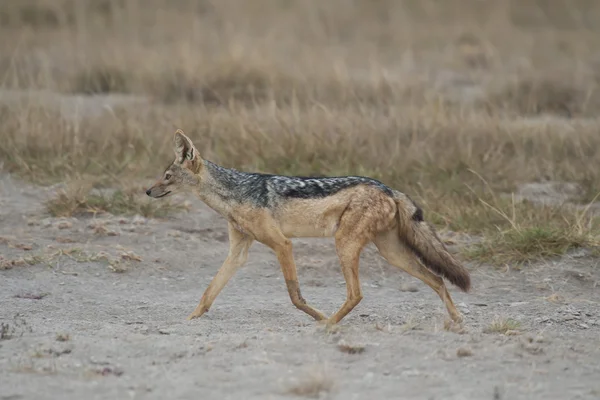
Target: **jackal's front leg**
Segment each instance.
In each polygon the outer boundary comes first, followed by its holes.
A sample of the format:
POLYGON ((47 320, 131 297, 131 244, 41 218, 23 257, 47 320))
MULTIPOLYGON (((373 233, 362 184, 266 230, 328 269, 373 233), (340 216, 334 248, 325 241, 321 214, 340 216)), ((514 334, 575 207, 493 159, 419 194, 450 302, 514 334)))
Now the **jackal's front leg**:
POLYGON ((229 235, 229 240, 230 244, 229 253, 226 259, 204 293, 196 309, 188 316, 188 320, 200 317, 210 308, 215 299, 227 283, 239 268, 246 262, 248 255, 248 250, 253 242, 252 238, 234 228, 230 223, 228 227, 229 235))

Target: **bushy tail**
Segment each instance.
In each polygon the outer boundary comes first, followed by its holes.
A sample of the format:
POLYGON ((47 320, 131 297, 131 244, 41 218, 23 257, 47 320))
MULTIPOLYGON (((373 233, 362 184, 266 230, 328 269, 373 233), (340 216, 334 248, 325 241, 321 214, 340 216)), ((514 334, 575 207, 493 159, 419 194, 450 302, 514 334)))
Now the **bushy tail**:
POLYGON ((407 196, 399 192, 395 192, 395 199, 398 210, 398 231, 400 238, 414 253, 422 261, 425 266, 433 272, 447 279, 462 290, 466 292, 470 289, 471 284, 469 272, 449 253, 444 243, 440 240, 433 227, 423 220, 423 214, 421 209, 407 196))

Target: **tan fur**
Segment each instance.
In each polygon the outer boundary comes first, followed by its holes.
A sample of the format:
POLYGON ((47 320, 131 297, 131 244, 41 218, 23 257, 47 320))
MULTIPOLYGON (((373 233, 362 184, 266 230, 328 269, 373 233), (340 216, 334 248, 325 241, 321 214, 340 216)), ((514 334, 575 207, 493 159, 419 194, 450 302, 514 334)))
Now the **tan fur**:
MULTIPOLYGON (((281 267, 291 301, 298 308, 317 320, 326 320, 328 324, 339 323, 363 298, 359 277, 359 260, 361 252, 368 243, 373 242, 386 260, 427 284, 438 294, 444 303, 451 318, 458 323, 463 318, 456 309, 440 275, 445 277, 466 291, 470 285, 469 273, 451 256, 428 223, 412 219, 417 208, 407 196, 395 190, 393 198, 374 186, 359 185, 344 189, 329 197, 309 199, 288 198, 275 208, 260 208, 249 204, 225 201, 211 190, 211 176, 201 167, 200 158, 191 141, 179 130, 174 144, 176 157, 187 172, 174 167, 164 172, 181 174, 179 181, 191 182, 195 192, 206 204, 227 219, 230 245, 228 256, 204 293, 196 309, 189 315, 188 319, 198 318, 209 310, 215 299, 233 275, 247 260, 248 250, 254 241, 263 243, 274 251, 281 267), (334 237, 336 248, 347 290, 346 300, 337 312, 328 319, 323 313, 309 305, 302 296, 292 253, 291 237, 334 237)), ((164 179, 158 181, 147 193, 159 197, 176 185, 166 184, 164 179)))

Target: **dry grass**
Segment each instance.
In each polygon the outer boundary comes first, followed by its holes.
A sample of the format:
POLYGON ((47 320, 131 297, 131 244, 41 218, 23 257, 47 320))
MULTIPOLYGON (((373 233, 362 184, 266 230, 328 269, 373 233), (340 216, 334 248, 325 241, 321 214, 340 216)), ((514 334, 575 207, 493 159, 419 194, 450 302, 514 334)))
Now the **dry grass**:
POLYGON ((67 333, 58 333, 55 338, 56 341, 62 342, 66 342, 70 340, 71 338, 69 334, 67 333))
POLYGON ((494 232, 489 229, 483 241, 464 249, 464 253, 470 258, 500 266, 510 266, 517 268, 524 264, 532 262, 545 260, 566 254, 572 250, 583 248, 596 248, 600 243, 598 234, 600 230, 597 218, 589 215, 587 209, 577 211, 570 207, 553 207, 541 205, 536 205, 526 202, 518 205, 512 202, 511 206, 497 207, 485 203, 491 209, 507 221, 507 227, 494 232))
POLYGON ((340 340, 337 345, 338 348, 341 352, 349 354, 358 354, 363 353, 365 349, 365 345, 356 343, 351 343, 347 342, 344 340, 340 340))
POLYGON ((565 207, 541 207, 513 202, 500 196, 527 182, 549 180, 578 182, 583 188, 579 201, 590 201, 600 190, 600 138, 595 117, 600 110, 598 60, 593 56, 600 47, 594 19, 600 15, 600 6, 590 1, 558 2, 547 10, 534 1, 483 3, 475 0, 427 1, 272 0, 236 1, 147 0, 152 4, 114 0, 9 0, 0 5, 0 81, 5 88, 43 89, 68 95, 81 94, 87 103, 29 100, 0 102, 0 158, 5 169, 37 183, 83 180, 121 190, 113 196, 96 198, 87 192, 63 193, 47 205, 53 215, 76 215, 89 212, 138 213, 153 217, 173 209, 161 202, 147 203, 124 189, 132 182, 144 187, 172 160, 171 134, 177 127, 186 130, 206 157, 227 166, 273 173, 329 175, 358 174, 371 176, 410 194, 426 209, 426 218, 449 229, 480 234, 497 242, 467 251, 467 256, 500 263, 540 259, 593 243, 599 229, 593 217, 565 207), (145 96, 149 103, 119 106, 112 100, 94 100, 91 94, 145 96))
POLYGON ((517 332, 521 328, 521 324, 520 322, 510 318, 496 318, 483 330, 485 334, 486 333, 509 334, 513 332, 517 332))
POLYGON ((65 190, 61 190, 57 195, 46 202, 46 207, 51 216, 58 217, 67 217, 93 215, 108 213, 115 215, 140 215, 144 217, 162 217, 175 212, 185 210, 183 206, 166 201, 154 202, 147 198, 142 189, 116 190, 105 193, 98 191, 93 193, 91 187, 74 184, 65 190))
POLYGON ((596 238, 587 233, 573 232, 571 227, 566 227, 564 230, 542 226, 540 227, 531 227, 523 229, 513 229, 503 232, 491 237, 467 252, 470 258, 500 266, 511 265, 517 268, 525 263, 542 260, 563 255, 574 249, 597 246, 598 242, 596 238))
POLYGON ((331 392, 335 387, 335 381, 328 369, 323 366, 314 366, 306 370, 299 379, 289 383, 286 392, 298 396, 313 398, 320 398, 321 395, 331 392))
POLYGON ((0 270, 27 265, 34 265, 43 264, 53 266, 53 263, 63 262, 67 259, 79 263, 99 262, 107 265, 110 270, 116 273, 123 273, 129 271, 132 265, 144 261, 140 256, 130 251, 119 250, 112 254, 102 251, 89 251, 78 248, 60 248, 43 251, 35 255, 13 259, 14 260, 6 260, 0 256, 0 270))

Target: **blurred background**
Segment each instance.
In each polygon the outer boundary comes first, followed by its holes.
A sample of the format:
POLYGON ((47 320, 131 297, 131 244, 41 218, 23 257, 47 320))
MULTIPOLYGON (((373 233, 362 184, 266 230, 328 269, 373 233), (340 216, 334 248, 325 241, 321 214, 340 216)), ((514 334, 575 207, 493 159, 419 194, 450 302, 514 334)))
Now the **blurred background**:
POLYGON ((230 101, 255 102, 296 100, 336 104, 356 101, 386 105, 398 100, 399 88, 414 91, 406 100, 414 101, 423 96, 448 96, 446 100, 486 102, 524 114, 552 113, 595 114, 599 61, 597 51, 600 4, 590 0, 558 1, 412 0, 334 0, 325 2, 313 0, 259 0, 248 2, 237 0, 5 0, 0 8, 2 57, 0 61, 0 73, 5 87, 47 89, 64 93, 125 93, 147 95, 165 101, 182 101, 223 105, 230 101))
POLYGON ((527 203, 514 204, 509 195, 530 182, 565 182, 575 185, 571 196, 582 205, 592 201, 600 190, 600 137, 596 117, 600 104, 600 3, 592 0, 511 0, 252 0, 3 0, 0 6, 0 154, 4 169, 36 183, 86 182, 91 186, 142 187, 159 174, 172 157, 171 134, 180 127, 196 142, 204 157, 229 167, 284 174, 365 174, 412 194, 424 205, 435 222, 455 230, 479 232, 491 226, 512 226, 499 210, 533 224, 541 220, 563 226, 566 218, 554 208, 533 208, 527 203))

